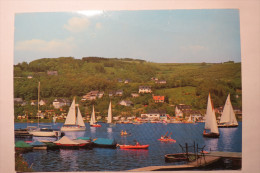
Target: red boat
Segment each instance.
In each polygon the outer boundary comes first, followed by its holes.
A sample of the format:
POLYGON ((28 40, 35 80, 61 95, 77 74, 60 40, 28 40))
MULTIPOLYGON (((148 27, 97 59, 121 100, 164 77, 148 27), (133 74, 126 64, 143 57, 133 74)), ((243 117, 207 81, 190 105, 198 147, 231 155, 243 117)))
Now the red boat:
POLYGON ((99 124, 95 124, 91 125, 91 127, 101 127, 101 125, 99 124))
POLYGON ((121 148, 119 149, 148 149, 149 145, 117 145, 121 148))
POLYGON ((170 138, 166 139, 168 138, 164 139, 166 138, 162 139, 158 139, 159 141, 164 142, 176 142, 176 140, 172 139, 168 139, 170 138))

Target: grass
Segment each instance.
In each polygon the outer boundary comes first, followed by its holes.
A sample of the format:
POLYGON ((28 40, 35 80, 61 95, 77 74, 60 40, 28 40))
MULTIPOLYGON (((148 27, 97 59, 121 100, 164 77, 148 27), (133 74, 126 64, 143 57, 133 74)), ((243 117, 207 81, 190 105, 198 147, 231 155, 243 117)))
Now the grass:
POLYGON ((167 89, 156 90, 156 94, 161 95, 165 95, 169 97, 169 102, 173 104, 184 104, 191 105, 194 100, 196 97, 195 93, 196 91, 196 87, 191 87, 187 86, 189 87, 182 87, 167 89))

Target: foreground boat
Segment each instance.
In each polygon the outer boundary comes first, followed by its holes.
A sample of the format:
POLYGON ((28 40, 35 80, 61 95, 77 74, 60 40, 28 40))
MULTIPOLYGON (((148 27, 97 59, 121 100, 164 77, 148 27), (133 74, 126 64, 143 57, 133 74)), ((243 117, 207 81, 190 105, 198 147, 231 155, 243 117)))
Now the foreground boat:
POLYGON ((103 148, 116 148, 117 144, 115 140, 113 139, 102 138, 98 138, 93 140, 93 145, 94 147, 103 148))
POLYGON ((75 96, 73 100, 73 101, 69 109, 69 111, 64 124, 61 128, 61 131, 85 131, 86 129, 85 124, 82 117, 78 104, 77 106, 75 102, 75 96))
POLYGON ((219 131, 217 125, 215 113, 211 100, 210 94, 209 93, 208 100, 207 109, 205 117, 206 121, 205 119, 205 130, 203 131, 203 135, 204 137, 213 138, 217 138, 221 135, 219 135, 219 131), (209 130, 207 133, 206 130, 209 130))
POLYGON ((120 149, 148 149, 149 145, 118 145, 120 149))
MULTIPOLYGON (((190 161, 190 160, 186 153, 177 153, 175 154, 168 154, 164 156, 165 158, 165 162, 179 162, 188 161, 186 162, 190 161)), ((188 155, 191 156, 191 154, 188 155)), ((195 155, 194 153, 193 155, 195 155)))
POLYGON ((91 141, 79 139, 75 140, 70 139, 66 136, 64 136, 59 140, 52 143, 55 143, 59 148, 64 149, 72 149, 87 148, 92 148, 92 144, 93 144, 91 141))
POLYGON ((29 144, 33 147, 33 150, 46 150, 47 149, 47 145, 44 143, 39 141, 35 141, 35 142, 29 144))
POLYGON ((25 142, 23 141, 17 141, 15 144, 15 151, 18 152, 28 152, 33 150, 33 147, 25 142))
POLYGON ((227 128, 238 127, 238 123, 232 106, 230 98, 230 94, 228 94, 227 100, 226 100, 222 115, 221 116, 220 123, 219 121, 218 127, 221 128, 227 128))

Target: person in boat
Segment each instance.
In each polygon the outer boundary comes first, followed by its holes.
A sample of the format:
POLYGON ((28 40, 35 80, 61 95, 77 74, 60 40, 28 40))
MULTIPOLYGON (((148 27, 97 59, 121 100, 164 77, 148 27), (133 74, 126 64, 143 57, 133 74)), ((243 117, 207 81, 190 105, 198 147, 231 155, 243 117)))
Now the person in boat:
POLYGON ((125 135, 124 134, 123 130, 121 130, 121 136, 125 135))
POLYGON ((164 136, 162 134, 161 139, 164 139, 164 136))
POLYGON ((140 145, 138 141, 136 141, 136 145, 140 145))
POLYGON ((124 134, 125 135, 129 134, 125 131, 124 134))

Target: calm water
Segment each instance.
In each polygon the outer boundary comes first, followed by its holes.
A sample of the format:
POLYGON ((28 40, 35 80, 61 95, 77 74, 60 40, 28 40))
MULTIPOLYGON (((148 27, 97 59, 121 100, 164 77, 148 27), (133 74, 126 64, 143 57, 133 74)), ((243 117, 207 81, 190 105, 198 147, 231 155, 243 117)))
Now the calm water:
MULTIPOLYGON (((163 155, 172 153, 181 152, 180 144, 184 146, 186 142, 187 144, 192 145, 194 141, 199 144, 199 147, 206 145, 205 150, 237 152, 242 152, 242 123, 239 122, 239 128, 220 128, 220 138, 216 139, 204 138, 202 135, 204 127, 204 123, 192 124, 153 124, 147 123, 138 125, 130 124, 117 124, 111 127, 107 124, 103 124, 100 128, 91 127, 86 123, 87 130, 82 132, 67 132, 64 134, 72 139, 83 136, 85 136, 96 138, 100 137, 114 139, 120 144, 134 144, 134 140, 136 140, 141 144, 148 144, 150 145, 148 150, 130 150, 112 149, 94 148, 90 150, 83 149, 75 150, 43 151, 35 151, 27 153, 23 155, 25 159, 32 167, 36 172, 61 171, 117 171, 128 170, 142 167, 160 165, 168 165, 173 163, 165 163, 163 155), (178 141, 175 143, 164 143, 157 140, 160 136, 165 134, 167 131, 172 133, 171 137, 178 141), (124 137, 120 136, 120 130, 125 130, 132 135, 124 137)), ((15 128, 26 128, 26 123, 15 123, 15 128)), ((55 140, 55 138, 34 137, 33 140, 37 140, 50 139, 55 140)), ((58 123, 53 126, 58 129, 62 126, 62 123, 58 123)), ((52 123, 44 123, 48 125, 52 123)))

